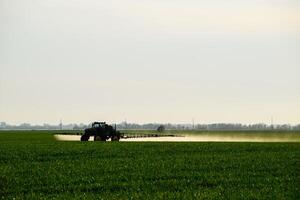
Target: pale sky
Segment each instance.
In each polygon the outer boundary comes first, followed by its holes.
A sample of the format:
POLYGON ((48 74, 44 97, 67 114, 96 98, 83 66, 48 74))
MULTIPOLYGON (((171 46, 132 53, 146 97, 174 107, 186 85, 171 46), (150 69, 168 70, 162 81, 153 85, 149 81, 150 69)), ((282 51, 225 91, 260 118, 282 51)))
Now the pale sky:
POLYGON ((193 117, 196 123, 214 123, 218 122, 233 123, 269 123, 272 116, 276 123, 300 123, 300 0, 160 0, 111 0, 107 1, 95 0, 0 0, 0 121, 16 124, 26 122, 34 124, 47 123, 58 124, 61 118, 64 123, 77 122, 106 121, 111 123, 124 121, 142 123, 151 122, 190 123, 193 117))

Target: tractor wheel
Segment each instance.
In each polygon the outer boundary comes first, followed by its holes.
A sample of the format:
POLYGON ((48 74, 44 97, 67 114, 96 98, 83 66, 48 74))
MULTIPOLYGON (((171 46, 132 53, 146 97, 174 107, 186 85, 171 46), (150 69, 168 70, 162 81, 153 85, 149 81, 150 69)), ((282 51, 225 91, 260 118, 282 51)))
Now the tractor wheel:
POLYGON ((112 136, 111 141, 119 141, 120 138, 117 136, 112 136))
POLYGON ((81 137, 81 141, 88 141, 89 140, 89 136, 87 135, 82 135, 81 137))
POLYGON ((101 141, 101 137, 99 136, 94 136, 94 141, 101 141))

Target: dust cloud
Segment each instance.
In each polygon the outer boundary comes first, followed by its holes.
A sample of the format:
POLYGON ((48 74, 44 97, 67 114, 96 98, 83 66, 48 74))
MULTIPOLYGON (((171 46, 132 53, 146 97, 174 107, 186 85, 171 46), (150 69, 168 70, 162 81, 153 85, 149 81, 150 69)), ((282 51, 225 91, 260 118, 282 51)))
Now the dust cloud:
MULTIPOLYGON (((122 138, 121 137, 120 142, 300 142, 300 138, 289 137, 285 136, 263 135, 258 136, 256 135, 251 136, 247 135, 231 135, 225 134, 227 135, 188 135, 173 137, 157 137, 135 138, 122 138)), ((55 139, 59 141, 80 141, 80 135, 62 135, 56 134, 58 135, 54 135, 55 139)), ((94 141, 93 137, 90 137, 89 141, 94 141)))

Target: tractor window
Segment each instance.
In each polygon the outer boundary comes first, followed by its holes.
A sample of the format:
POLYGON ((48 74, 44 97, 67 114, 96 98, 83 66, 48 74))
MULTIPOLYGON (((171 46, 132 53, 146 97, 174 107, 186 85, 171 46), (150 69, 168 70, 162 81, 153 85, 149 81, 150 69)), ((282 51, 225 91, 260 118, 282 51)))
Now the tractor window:
POLYGON ((100 124, 95 124, 92 126, 96 128, 100 127, 100 124))

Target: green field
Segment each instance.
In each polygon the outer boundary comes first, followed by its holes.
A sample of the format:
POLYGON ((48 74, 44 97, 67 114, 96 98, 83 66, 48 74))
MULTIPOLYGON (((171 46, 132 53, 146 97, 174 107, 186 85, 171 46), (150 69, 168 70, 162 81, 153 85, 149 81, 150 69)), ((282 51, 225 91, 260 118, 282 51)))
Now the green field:
POLYGON ((1 131, 0 136, 0 195, 2 199, 52 199, 56 198, 63 199, 138 199, 300 199, 300 143, 185 143, 139 143, 130 142, 126 143, 78 142, 63 142, 54 140, 53 132, 41 131, 1 131))

